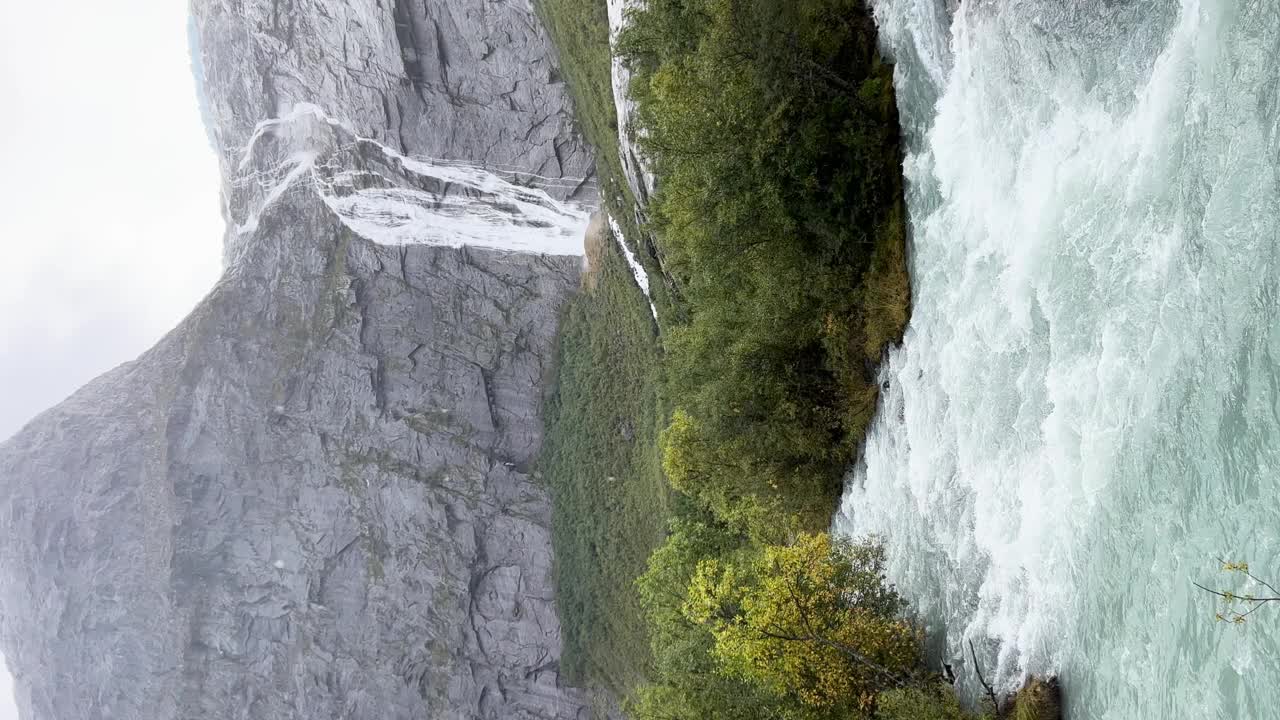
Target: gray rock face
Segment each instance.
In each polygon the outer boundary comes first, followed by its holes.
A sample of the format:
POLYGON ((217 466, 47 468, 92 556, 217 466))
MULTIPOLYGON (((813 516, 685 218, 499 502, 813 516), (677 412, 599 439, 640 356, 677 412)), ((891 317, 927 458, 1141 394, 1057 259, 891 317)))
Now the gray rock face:
POLYGON ((560 628, 554 611, 548 492, 531 473, 542 435, 540 404, 550 366, 559 307, 579 284, 580 257, 497 251, 502 236, 524 250, 585 225, 585 214, 556 200, 589 190, 578 181, 522 189, 523 175, 589 178, 590 156, 568 126, 568 97, 557 83, 544 34, 524 3, 439 0, 396 6, 365 2, 199 0, 194 7, 226 178, 228 265, 224 277, 190 317, 144 356, 99 378, 0 446, 0 645, 15 675, 20 707, 26 720, 267 718, 586 718, 586 697, 559 682, 560 628))
MULTIPOLYGON (((637 211, 642 211, 656 192, 657 180, 652 167, 652 163, 637 140, 644 135, 644 128, 639 125, 637 116, 637 106, 630 96, 629 89, 632 78, 632 72, 623 58, 615 55, 612 60, 611 72, 612 88, 618 122, 619 154, 627 183, 638 205, 637 211)), ((645 0, 607 0, 611 48, 616 49, 619 36, 629 26, 631 13, 643 11, 645 0)))
POLYGON ((350 124, 356 134, 376 140, 406 155, 464 161, 538 181, 558 197, 585 197, 594 192, 593 156, 581 138, 570 130, 572 121, 567 87, 560 77, 550 42, 528 0, 193 0, 192 8, 215 133, 227 164, 232 164, 261 119, 282 116, 297 103, 310 103, 350 124))

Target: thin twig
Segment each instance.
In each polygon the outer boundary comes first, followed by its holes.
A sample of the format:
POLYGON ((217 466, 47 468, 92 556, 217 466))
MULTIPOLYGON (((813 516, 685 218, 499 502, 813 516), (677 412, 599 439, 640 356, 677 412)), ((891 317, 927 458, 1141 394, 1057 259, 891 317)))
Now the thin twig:
POLYGON ((988 684, 982 674, 981 668, 977 658, 972 641, 968 641, 975 668, 979 681, 987 693, 993 704, 994 710, 997 720, 1001 720, 1003 715, 999 701, 992 686, 988 684))
POLYGON ((1278 595, 1280 595, 1280 591, 1268 583, 1255 576, 1250 572, 1246 570, 1245 572, 1248 577, 1259 583, 1278 595))
POLYGON ((1260 608, 1264 606, 1265 603, 1260 602, 1247 612, 1237 616, 1242 620, 1260 608))
POLYGON ((1193 581, 1194 585, 1204 591, 1223 598, 1255 603, 1280 602, 1280 596, 1276 597, 1260 597, 1244 596, 1233 593, 1229 594, 1226 592, 1211 589, 1193 581))
MULTIPOLYGON (((1249 570, 1245 569, 1244 571, 1247 576, 1270 590, 1277 595, 1280 596, 1280 591, 1265 581, 1253 575, 1249 570)), ((1218 562, 1224 567, 1230 564, 1221 558, 1217 558, 1218 562)))

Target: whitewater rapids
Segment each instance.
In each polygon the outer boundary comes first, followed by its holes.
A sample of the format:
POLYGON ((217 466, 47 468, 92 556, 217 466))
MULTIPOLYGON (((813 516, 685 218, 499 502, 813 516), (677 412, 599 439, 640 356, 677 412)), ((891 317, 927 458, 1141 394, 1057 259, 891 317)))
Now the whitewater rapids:
POLYGON ((888 53, 898 62, 896 78, 909 151, 906 159, 915 311, 904 341, 882 368, 883 402, 834 524, 842 534, 881 536, 888 546, 891 576, 935 636, 934 659, 955 664, 970 698, 978 689, 964 647, 973 639, 988 673, 1008 690, 1029 674, 1060 674, 1073 718, 1270 718, 1280 709, 1280 607, 1262 609, 1242 628, 1215 623, 1216 604, 1192 582, 1250 591, 1218 568, 1217 558, 1248 561, 1256 575, 1280 581, 1280 3, 1270 0, 1063 2, 1059 0, 968 0, 952 15, 939 0, 883 0, 873 3, 888 53))

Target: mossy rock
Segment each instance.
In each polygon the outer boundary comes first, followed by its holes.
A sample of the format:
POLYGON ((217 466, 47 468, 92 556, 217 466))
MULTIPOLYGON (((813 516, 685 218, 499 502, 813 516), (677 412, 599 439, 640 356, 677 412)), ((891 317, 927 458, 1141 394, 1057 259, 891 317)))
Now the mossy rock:
POLYGON ((1043 679, 1031 677, 1015 696, 1012 716, 1013 720, 1060 720, 1062 716, 1061 705, 1061 691, 1056 678, 1043 679))

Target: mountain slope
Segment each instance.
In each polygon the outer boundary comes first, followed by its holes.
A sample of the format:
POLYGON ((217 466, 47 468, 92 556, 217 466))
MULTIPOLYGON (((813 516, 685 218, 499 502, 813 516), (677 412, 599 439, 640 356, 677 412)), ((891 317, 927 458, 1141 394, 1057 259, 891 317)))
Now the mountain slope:
POLYGON ((553 55, 533 13, 520 4, 431 0, 425 6, 200 0, 193 7, 212 117, 223 160, 227 244, 225 276, 190 316, 144 356, 97 379, 0 446, 0 643, 15 677, 25 718, 576 718, 588 713, 584 695, 559 683, 560 626, 553 609, 548 493, 528 471, 543 439, 540 410, 560 305, 578 286, 581 259, 572 255, 587 214, 567 198, 592 201, 591 156, 571 129, 567 94, 555 81, 553 55))

